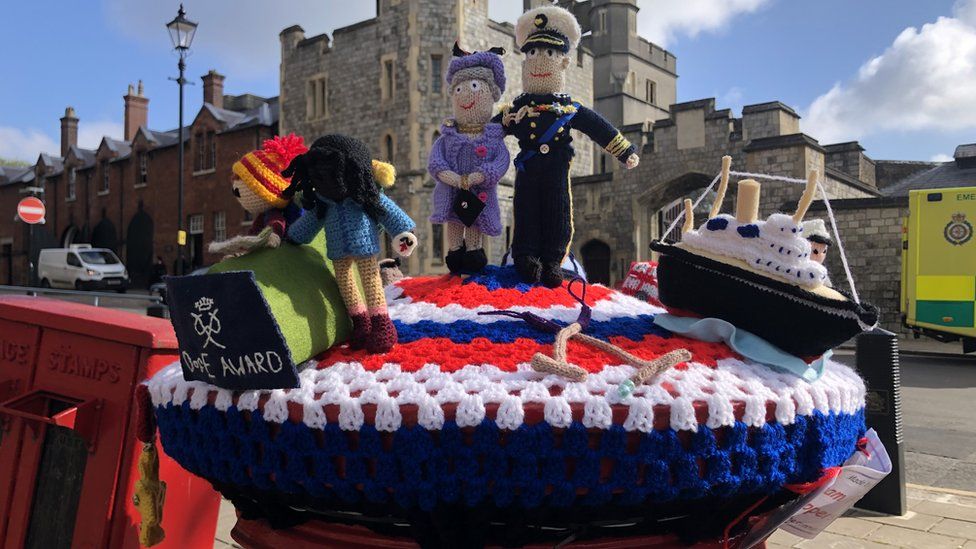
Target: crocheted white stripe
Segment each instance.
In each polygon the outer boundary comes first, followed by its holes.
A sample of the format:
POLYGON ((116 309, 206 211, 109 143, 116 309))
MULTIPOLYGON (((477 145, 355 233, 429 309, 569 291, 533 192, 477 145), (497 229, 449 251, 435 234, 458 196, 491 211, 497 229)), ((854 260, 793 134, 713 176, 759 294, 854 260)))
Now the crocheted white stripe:
MULTIPOLYGON (((486 404, 499 404, 495 420, 501 429, 516 429, 524 422, 525 404, 543 405, 545 422, 563 428, 572 421, 570 404, 584 405, 583 424, 589 428, 609 428, 614 405, 628 407, 625 430, 647 432, 652 430, 655 404, 670 406, 670 426, 676 430, 697 431, 694 402, 706 403, 709 413, 707 428, 719 428, 733 423, 735 402, 745 403, 743 422, 756 428, 766 422, 766 402, 775 403, 775 421, 784 425, 794 423, 797 416, 810 416, 814 411, 852 414, 864 408, 865 386, 860 377, 845 365, 827 360, 822 377, 811 384, 791 374, 776 372, 764 366, 726 358, 714 368, 691 362, 685 370, 670 369, 662 373, 653 384, 638 386, 629 397, 620 398, 617 386, 635 372, 627 365, 610 365, 581 382, 572 382, 560 376, 538 374, 527 364, 520 364, 515 372, 505 372, 492 365, 469 365, 455 372, 444 372, 435 364, 428 364, 416 372, 402 372, 399 365, 387 363, 378 371, 366 371, 360 363, 340 363, 320 370, 311 365, 299 374, 301 387, 293 390, 241 391, 237 403, 238 409, 254 411, 263 395, 269 397, 262 411, 266 420, 282 424, 288 417, 288 402, 302 405, 304 424, 319 430, 326 425, 324 405, 339 405, 339 426, 345 430, 357 430, 364 424, 363 404, 377 405, 375 427, 382 431, 395 431, 402 423, 400 407, 406 404, 418 405, 418 423, 429 430, 443 428, 445 404, 457 404, 456 419, 459 426, 476 426, 486 417, 486 404)), ((178 361, 163 369, 147 382, 154 405, 189 403, 191 410, 203 407, 214 393, 214 407, 225 412, 233 402, 233 392, 200 382, 185 382, 178 361)))
MULTIPOLYGON (((477 313, 496 310, 498 308, 488 305, 483 305, 473 308, 454 303, 443 306, 426 302, 414 302, 409 296, 403 296, 402 289, 392 286, 387 286, 388 309, 392 319, 411 325, 423 321, 431 321, 439 323, 449 323, 461 320, 485 324, 502 321, 522 322, 521 320, 501 316, 481 315, 477 313)), ((591 308, 591 318, 595 321, 608 321, 613 319, 665 313, 665 309, 615 291, 607 297, 596 302, 591 308)), ((514 306, 505 310, 517 312, 530 312, 543 317, 567 323, 575 322, 578 318, 581 307, 557 306, 542 307, 514 306)))

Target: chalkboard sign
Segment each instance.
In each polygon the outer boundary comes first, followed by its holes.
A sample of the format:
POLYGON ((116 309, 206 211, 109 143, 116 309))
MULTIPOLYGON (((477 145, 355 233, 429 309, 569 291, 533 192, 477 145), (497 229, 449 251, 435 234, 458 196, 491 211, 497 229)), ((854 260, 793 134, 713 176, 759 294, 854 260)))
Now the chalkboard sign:
POLYGON ((192 276, 166 277, 167 297, 172 322, 179 342, 180 356, 184 379, 204 382, 223 388, 235 390, 293 388, 299 386, 296 368, 277 324, 255 282, 254 274, 251 270, 192 276))

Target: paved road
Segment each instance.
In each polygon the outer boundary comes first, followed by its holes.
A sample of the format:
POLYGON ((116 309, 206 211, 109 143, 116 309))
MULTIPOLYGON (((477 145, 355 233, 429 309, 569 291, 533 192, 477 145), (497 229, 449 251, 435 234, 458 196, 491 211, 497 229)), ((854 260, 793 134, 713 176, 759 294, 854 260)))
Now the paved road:
MULTIPOLYGON (((907 479, 909 483, 976 492, 976 357, 954 357, 948 358, 903 354, 901 360, 902 397, 907 479)), ((834 356, 840 361, 853 366, 855 356, 849 352, 839 352, 834 356)))

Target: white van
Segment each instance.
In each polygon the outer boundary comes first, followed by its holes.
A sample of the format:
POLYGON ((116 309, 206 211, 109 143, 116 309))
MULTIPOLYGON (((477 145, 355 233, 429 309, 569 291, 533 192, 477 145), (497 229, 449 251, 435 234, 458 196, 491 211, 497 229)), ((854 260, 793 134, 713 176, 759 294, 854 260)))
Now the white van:
POLYGON ((41 249, 38 262, 38 277, 42 287, 55 287, 81 290, 96 289, 111 289, 123 293, 129 285, 128 271, 112 250, 101 248, 93 248, 88 244, 77 244, 67 248, 41 249))

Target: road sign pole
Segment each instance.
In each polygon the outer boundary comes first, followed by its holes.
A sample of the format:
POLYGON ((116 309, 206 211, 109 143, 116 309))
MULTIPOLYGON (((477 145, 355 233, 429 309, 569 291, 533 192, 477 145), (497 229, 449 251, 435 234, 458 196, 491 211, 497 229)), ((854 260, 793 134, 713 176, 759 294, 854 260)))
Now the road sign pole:
POLYGON ((902 422, 899 353, 897 335, 882 329, 877 329, 862 334, 857 338, 856 355, 856 368, 865 381, 867 388, 865 412, 867 426, 875 429, 891 460, 892 471, 857 503, 857 507, 863 509, 891 515, 902 515, 907 512, 905 467, 902 422))

